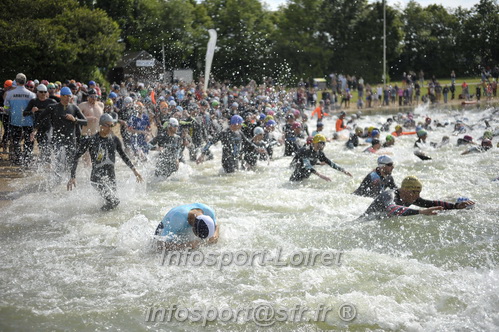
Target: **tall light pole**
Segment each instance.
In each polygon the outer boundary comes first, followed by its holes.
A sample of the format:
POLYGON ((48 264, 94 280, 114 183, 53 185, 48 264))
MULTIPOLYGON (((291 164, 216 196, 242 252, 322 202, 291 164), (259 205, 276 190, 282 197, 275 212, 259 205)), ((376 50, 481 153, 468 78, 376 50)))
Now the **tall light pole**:
POLYGON ((166 83, 166 70, 165 57, 165 53, 164 42, 162 42, 162 57, 163 73, 163 83, 166 83))
POLYGON ((386 0, 383 0, 383 85, 385 89, 386 87, 386 0))

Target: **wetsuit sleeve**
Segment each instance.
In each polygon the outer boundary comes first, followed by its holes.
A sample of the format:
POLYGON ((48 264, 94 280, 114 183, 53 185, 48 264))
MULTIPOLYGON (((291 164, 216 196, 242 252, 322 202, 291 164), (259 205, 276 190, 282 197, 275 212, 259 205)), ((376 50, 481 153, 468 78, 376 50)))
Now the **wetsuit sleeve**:
POLYGON ((245 134, 241 132, 241 135, 244 142, 245 143, 249 146, 251 146, 255 149, 259 149, 261 147, 257 145, 249 139, 248 138, 245 134))
POLYGON ((307 170, 308 170, 312 173, 317 174, 317 172, 313 167, 309 159, 309 158, 304 157, 303 159, 302 157, 302 161, 303 167, 307 170))
POLYGON ((23 112, 23 116, 31 116, 33 115, 32 108, 34 107, 34 103, 36 99, 31 99, 28 104, 26 108, 25 108, 23 112))
POLYGON ((79 158, 87 151, 93 141, 93 136, 91 139, 83 140, 81 140, 76 152, 71 166, 71 178, 75 178, 79 158))
POLYGON ((46 109, 42 111, 40 115, 38 116, 34 125, 34 129, 38 129, 45 119, 48 118, 49 114, 53 111, 56 104, 50 104, 52 105, 48 105, 46 109))
POLYGON ((149 144, 153 146, 157 144, 158 140, 157 136, 158 137, 157 135, 156 137, 154 137, 151 141, 150 139, 149 144))
POLYGON ((225 131, 223 131, 221 132, 211 140, 207 142, 207 143, 203 148, 201 151, 202 154, 206 154, 211 146, 215 144, 222 139, 223 135, 224 135, 225 131))
POLYGON ((75 116, 77 124, 81 126, 86 126, 87 124, 87 120, 83 113, 81 111, 76 105, 75 107, 75 116))
POLYGON ((441 206, 446 210, 452 209, 456 209, 456 204, 443 201, 435 200, 427 200, 420 198, 418 198, 413 204, 417 206, 423 207, 427 208, 437 206, 441 206))
POLYGON ((387 182, 386 187, 390 188, 391 189, 398 189, 397 185, 396 185, 392 176, 390 176, 387 182))
POLYGON ((329 159, 322 153, 320 159, 318 159, 322 162, 324 162, 334 169, 343 172, 344 170, 345 169, 335 163, 329 159))
POLYGON ((419 214, 419 210, 409 208, 404 206, 398 205, 392 202, 392 203, 386 206, 386 210, 387 214, 389 217, 398 216, 406 216, 415 215, 419 214))
POLYGON ((373 194, 370 189, 372 186, 372 178, 371 174, 368 174, 363 180, 359 187, 352 193, 359 196, 373 197, 373 194))
POLYGON ((120 156, 121 158, 129 168, 133 169, 135 168, 132 162, 124 150, 121 142, 119 138, 115 136, 113 136, 113 137, 115 144, 116 150, 120 156))

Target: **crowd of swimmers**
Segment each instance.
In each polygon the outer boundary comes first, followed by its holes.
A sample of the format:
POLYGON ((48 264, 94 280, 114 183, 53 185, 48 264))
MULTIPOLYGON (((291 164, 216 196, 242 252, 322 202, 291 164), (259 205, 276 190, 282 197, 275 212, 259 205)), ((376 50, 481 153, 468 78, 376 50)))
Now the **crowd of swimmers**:
POLYGON ((131 169, 140 183, 142 177, 133 164, 150 162, 150 151, 157 150, 154 176, 160 180, 166 179, 179 169, 179 164, 188 160, 199 163, 214 158, 210 148, 220 142, 222 149, 221 165, 224 171, 230 173, 240 170, 254 170, 259 161, 270 162, 275 156, 275 146, 283 146, 285 157, 289 157, 291 165, 290 181, 297 182, 315 175, 327 181, 332 180, 318 171, 317 165, 327 165, 351 177, 351 173, 328 158, 324 153, 326 143, 345 137, 345 149, 361 149, 368 153, 379 154, 378 165, 361 183, 355 194, 375 198, 374 202, 365 213, 385 218, 394 215, 433 214, 440 209, 457 209, 471 206, 473 202, 468 200, 455 203, 425 200, 418 197, 423 185, 416 177, 406 177, 398 188, 391 175, 394 165, 393 159, 382 150, 394 145, 400 136, 415 135, 414 153, 423 160, 432 159, 424 151, 425 144, 439 148, 451 142, 445 135, 440 142, 427 142, 428 132, 435 127, 449 127, 454 134, 460 136, 457 143, 468 147, 462 154, 485 152, 491 148, 493 137, 499 135, 485 119, 488 128, 476 142, 466 132, 471 126, 459 121, 453 124, 437 122, 428 117, 418 124, 412 114, 396 114, 381 125, 362 128, 357 123, 362 114, 333 113, 323 101, 311 109, 310 118, 317 121, 313 126, 309 122, 308 109, 298 102, 300 98, 299 90, 286 90, 252 84, 242 87, 228 87, 220 84, 205 92, 199 83, 146 84, 141 83, 113 84, 109 94, 94 81, 83 84, 70 79, 64 82, 30 81, 21 72, 14 80, 5 82, 2 108, 4 131, 2 142, 4 150, 8 150, 12 163, 28 168, 37 165, 55 164, 56 179, 62 180, 65 171, 69 173, 68 191, 76 185, 75 174, 80 157, 92 165, 91 181, 105 201, 103 210, 114 209, 119 203, 116 193, 115 165, 117 153, 131 169), (337 117, 334 134, 330 136, 324 133, 324 119, 333 116, 337 117), (422 206, 423 210, 409 209, 410 204, 422 206), (38 155, 33 153, 35 140, 38 147, 38 155), (120 139, 112 132, 119 133, 120 139))

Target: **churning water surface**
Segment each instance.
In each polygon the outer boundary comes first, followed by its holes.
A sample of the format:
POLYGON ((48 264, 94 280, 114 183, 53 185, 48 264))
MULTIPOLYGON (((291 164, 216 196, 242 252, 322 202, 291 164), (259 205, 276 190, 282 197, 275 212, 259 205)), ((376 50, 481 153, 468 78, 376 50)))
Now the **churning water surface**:
MULTIPOLYGON (((220 171, 220 146, 212 147, 216 158, 201 165, 188 162, 170 179, 158 183, 148 178, 148 184, 136 184, 132 172, 120 161, 117 168, 118 188, 121 204, 114 212, 100 212, 101 200, 89 183, 90 170, 79 165, 76 190, 67 193, 64 183, 50 191, 36 190, 13 201, 3 209, 0 227, 0 331, 145 331, 149 330, 180 331, 207 330, 214 331, 297 330, 302 331, 329 330, 470 331, 499 331, 499 182, 490 181, 499 176, 497 136, 492 150, 481 154, 459 155, 465 148, 455 146, 458 136, 452 136, 453 123, 458 119, 475 126, 466 133, 478 139, 486 129, 482 118, 489 117, 489 124, 499 125, 494 109, 445 110, 420 108, 415 111, 416 120, 422 121, 426 115, 450 125, 429 131, 428 141, 439 142, 443 135, 449 135, 452 143, 439 149, 427 148, 433 160, 423 161, 413 155, 414 136, 401 137, 389 151, 397 164, 393 173, 397 185, 406 175, 417 175, 423 183, 422 198, 452 201, 463 195, 477 202, 473 210, 445 211, 436 216, 417 216, 365 222, 356 220, 373 200, 350 194, 376 164, 376 155, 343 149, 345 141, 333 141, 325 146, 326 155, 353 174, 353 179, 323 165, 318 170, 334 179, 328 183, 314 176, 302 184, 290 184, 290 157, 282 157, 282 147, 276 150, 277 159, 269 163, 260 162, 256 171, 224 175, 220 171), (200 201, 215 208, 222 235, 217 245, 200 249, 203 255, 265 252, 288 264, 236 264, 219 265, 199 264, 161 264, 162 255, 151 247, 152 234, 165 213, 174 206, 200 201), (207 322, 178 318, 151 320, 150 311, 160 308, 213 308, 219 311, 244 307, 255 309, 263 304, 278 309, 308 308, 301 321, 289 319, 273 322, 222 318, 207 322), (333 252, 342 256, 332 264, 304 264, 299 257, 311 253, 333 252), (322 306, 332 309, 321 321, 314 321, 314 311, 322 306), (356 310, 354 317, 340 310, 345 303, 356 310)), ((40 172, 14 182, 19 189, 39 183, 42 190, 48 173, 40 172)), ((372 115, 359 120, 360 126, 381 125, 387 116, 372 115)), ((326 120, 325 134, 332 135, 333 120, 326 120)), ((143 174, 151 174, 152 164, 138 166, 143 174)))

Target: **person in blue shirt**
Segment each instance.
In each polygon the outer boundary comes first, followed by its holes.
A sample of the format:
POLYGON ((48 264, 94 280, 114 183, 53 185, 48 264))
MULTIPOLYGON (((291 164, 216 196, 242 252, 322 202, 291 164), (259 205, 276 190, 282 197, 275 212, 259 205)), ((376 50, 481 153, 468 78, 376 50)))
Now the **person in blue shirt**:
POLYGON ((17 165, 28 165, 31 161, 34 142, 30 140, 30 136, 33 130, 33 116, 31 115, 24 116, 24 111, 32 99, 36 98, 35 94, 24 87, 26 83, 26 77, 23 73, 18 73, 15 80, 17 84, 16 88, 7 92, 4 101, 5 108, 9 114, 10 122, 10 131, 13 147, 13 163, 17 165), (24 140, 23 151, 21 145, 24 140))
POLYGON ((218 242, 219 232, 219 227, 216 222, 216 218, 214 210, 210 207, 201 203, 194 203, 190 204, 182 205, 173 208, 166 214, 161 222, 158 226, 155 232, 155 236, 159 241, 160 246, 169 249, 197 248, 204 243, 212 244, 218 242))

